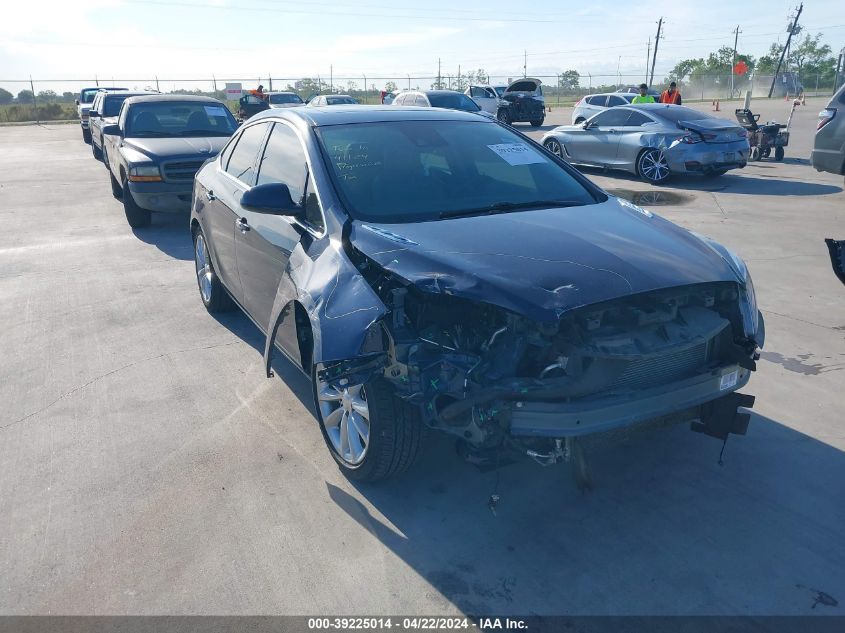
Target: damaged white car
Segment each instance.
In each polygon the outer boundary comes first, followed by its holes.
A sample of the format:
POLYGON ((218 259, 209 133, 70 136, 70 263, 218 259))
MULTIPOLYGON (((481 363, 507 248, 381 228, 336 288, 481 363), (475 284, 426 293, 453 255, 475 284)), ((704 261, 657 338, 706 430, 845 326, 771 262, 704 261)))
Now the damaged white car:
POLYGON ((721 439, 745 433, 750 415, 737 411, 754 399, 735 392, 748 382, 765 333, 749 272, 741 259, 722 246, 602 191, 566 163, 506 125, 458 111, 367 106, 273 110, 254 116, 196 176, 191 217, 198 285, 203 303, 212 311, 238 304, 266 334, 265 359, 268 376, 274 347, 312 377, 318 419, 329 450, 346 476, 374 481, 406 470, 418 453, 425 428, 453 434, 475 459, 510 451, 549 465, 574 456, 581 436, 676 414, 692 422, 693 429, 721 439))

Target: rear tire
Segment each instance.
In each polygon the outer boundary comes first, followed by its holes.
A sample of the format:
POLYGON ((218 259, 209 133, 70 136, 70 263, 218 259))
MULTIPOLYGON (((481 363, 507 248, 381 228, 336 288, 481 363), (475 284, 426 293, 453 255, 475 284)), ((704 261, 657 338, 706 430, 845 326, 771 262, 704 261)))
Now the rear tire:
POLYGON ((112 194, 115 199, 122 200, 123 195, 123 191, 120 184, 111 172, 109 171, 110 182, 111 184, 112 194))
POLYGON ((536 128, 542 126, 544 122, 544 119, 538 119, 540 120, 531 121, 530 124, 531 126, 536 128))
POLYGON ((363 385, 347 385, 342 393, 317 378, 318 365, 312 366, 312 382, 318 422, 329 451, 342 473, 349 479, 367 482, 379 481, 404 472, 413 464, 421 449, 423 430, 417 409, 395 395, 393 386, 382 378, 372 378, 363 385), (366 438, 362 435, 361 430, 365 430, 366 438))
POLYGON ((92 138, 91 143, 92 153, 95 160, 102 161, 103 157, 102 149, 98 149, 92 138))
POLYGON ((135 202, 129 189, 127 180, 124 176, 122 183, 122 197, 125 214, 128 224, 133 228, 143 228, 149 226, 151 222, 151 211, 139 207, 135 202))
POLYGON ((654 148, 645 150, 641 153, 637 161, 637 172, 641 179, 652 184, 658 184, 663 182, 669 178, 670 174, 668 164, 662 151, 654 148))
POLYGON ((783 161, 785 153, 784 147, 780 146, 775 147, 775 152, 774 156, 775 160, 779 162, 783 161))
POLYGON ((198 227, 193 236, 195 268, 201 300, 209 313, 216 313, 228 311, 234 307, 234 303, 220 281, 213 267, 212 259, 202 231, 198 227))

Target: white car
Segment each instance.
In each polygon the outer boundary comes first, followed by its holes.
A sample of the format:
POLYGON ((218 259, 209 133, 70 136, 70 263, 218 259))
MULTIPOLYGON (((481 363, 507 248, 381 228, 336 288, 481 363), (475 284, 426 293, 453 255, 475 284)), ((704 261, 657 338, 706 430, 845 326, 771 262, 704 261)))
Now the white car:
POLYGON ((268 103, 272 109, 284 108, 301 106, 305 105, 304 101, 300 98, 298 94, 294 92, 280 91, 267 93, 268 103))
MULTIPOLYGON (((487 85, 470 85, 463 93, 471 98, 486 112, 496 115, 499 107, 504 104, 498 92, 494 87, 487 85)), ((507 88, 502 87, 502 93, 507 88)))
POLYGON ((572 116, 572 125, 579 125, 596 114, 610 107, 625 105, 630 105, 632 100, 638 93, 604 93, 600 94, 586 95, 575 104, 572 116))

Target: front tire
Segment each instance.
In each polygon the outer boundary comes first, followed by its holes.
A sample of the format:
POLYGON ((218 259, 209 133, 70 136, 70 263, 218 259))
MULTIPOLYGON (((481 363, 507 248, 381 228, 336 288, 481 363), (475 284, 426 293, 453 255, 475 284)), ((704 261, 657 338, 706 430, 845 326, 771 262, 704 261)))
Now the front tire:
POLYGON ((535 120, 530 122, 531 126, 536 128, 542 126, 544 122, 544 119, 538 119, 540 120, 535 120))
POLYGON ((151 211, 141 208, 134 200, 128 185, 128 181, 125 176, 122 182, 122 195, 124 210, 128 224, 133 228, 143 228, 149 226, 151 222, 151 211))
POLYGON ((98 149, 96 145, 92 139, 91 143, 92 153, 95 160, 102 161, 103 157, 102 149, 98 149))
POLYGON ((318 421, 325 441, 330 453, 341 471, 347 478, 358 481, 375 482, 403 473, 412 465, 420 451, 422 440, 422 423, 415 407, 396 396, 392 385, 382 378, 372 378, 364 384, 336 387, 318 378, 318 371, 323 367, 316 365, 312 368, 312 382, 318 421))
POLYGON ((670 174, 668 165, 664 153, 660 150, 651 148, 645 151, 639 156, 637 163, 637 171, 641 179, 652 184, 658 184, 663 182, 669 178, 670 174))
POLYGON ((553 154, 558 157, 565 160, 565 158, 562 145, 558 140, 553 138, 548 138, 544 143, 544 147, 553 154))
POLYGON ((201 300, 209 313, 215 313, 224 312, 231 309, 234 304, 216 274, 204 235, 201 229, 197 229, 193 236, 195 268, 201 300))
POLYGON ((511 124, 511 118, 509 113, 507 109, 500 109, 497 113, 497 120, 507 125, 511 124))
POLYGON ((91 136, 90 129, 82 127, 82 136, 84 143, 88 144, 91 143, 91 136))
POLYGON ((780 146, 775 147, 775 152, 774 156, 775 160, 779 162, 783 161, 785 153, 784 147, 780 146))

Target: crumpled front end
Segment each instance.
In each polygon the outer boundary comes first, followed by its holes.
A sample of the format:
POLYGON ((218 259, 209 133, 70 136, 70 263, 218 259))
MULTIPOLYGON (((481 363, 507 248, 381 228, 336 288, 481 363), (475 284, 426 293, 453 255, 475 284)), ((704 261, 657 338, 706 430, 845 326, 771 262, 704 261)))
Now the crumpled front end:
POLYGON ((696 284, 636 294, 569 310, 555 323, 538 322, 494 305, 446 294, 427 291, 388 272, 363 255, 357 265, 388 311, 370 327, 359 360, 328 364, 324 377, 345 379, 357 371, 380 375, 394 385, 398 396, 419 407, 423 421, 432 428, 456 435, 477 451, 506 446, 551 463, 564 453, 564 442, 571 438, 681 413, 701 427, 697 429, 720 438, 728 433, 744 433, 747 418, 737 417, 736 407, 750 405, 749 400, 736 400, 730 421, 711 424, 708 409, 746 384, 755 367, 756 350, 764 344, 761 318, 755 332, 747 333, 742 305, 747 296, 739 283, 722 281, 696 284))

